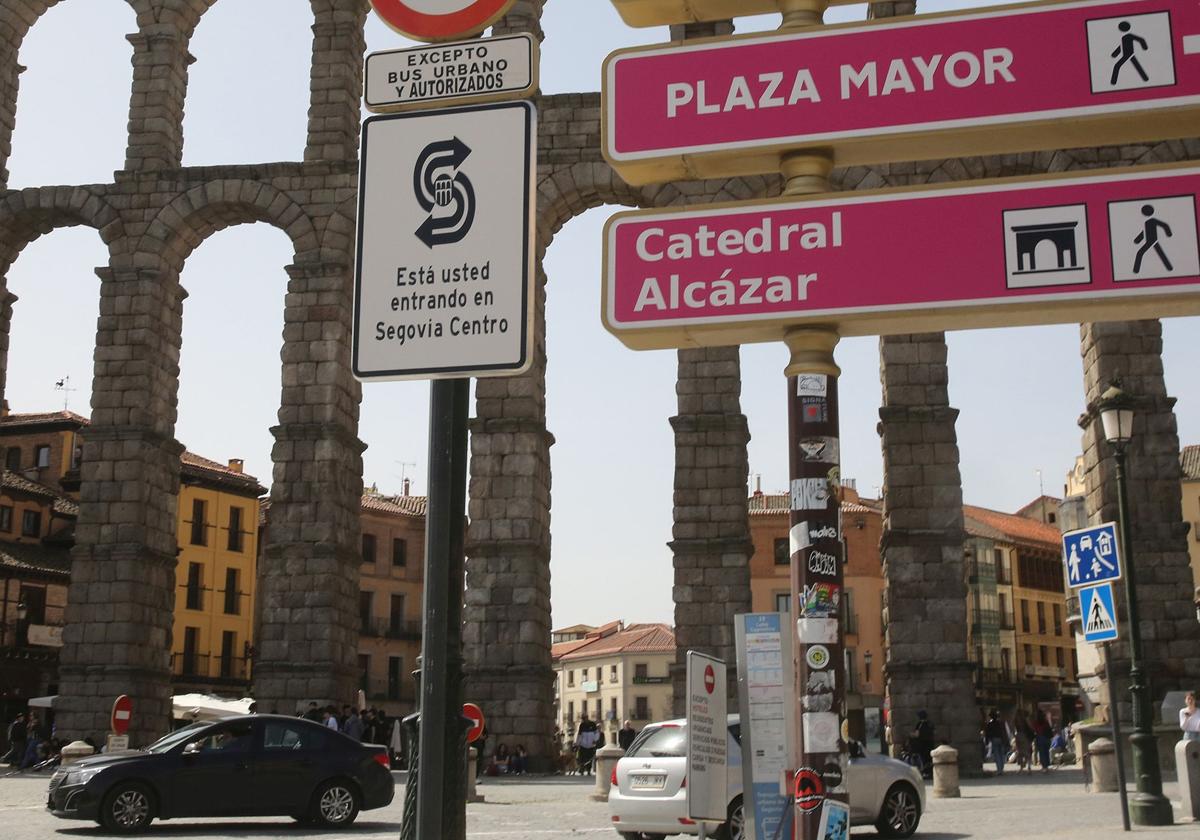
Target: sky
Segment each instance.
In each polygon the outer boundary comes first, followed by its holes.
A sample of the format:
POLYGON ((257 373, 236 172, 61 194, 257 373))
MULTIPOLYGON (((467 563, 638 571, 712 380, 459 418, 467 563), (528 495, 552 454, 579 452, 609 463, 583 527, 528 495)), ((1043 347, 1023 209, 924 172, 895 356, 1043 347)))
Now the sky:
MULTIPOLYGON (((599 309, 601 227, 617 208, 601 207, 568 222, 548 250, 548 429, 553 433, 552 582, 553 622, 672 621, 670 540, 674 449, 668 418, 675 413, 676 351, 629 351, 601 327, 599 309)), ((186 263, 178 438, 194 452, 218 461, 243 457, 248 471, 270 485, 270 451, 279 398, 284 295, 292 252, 287 236, 264 223, 226 229, 204 242, 186 263)), ((960 411, 957 427, 965 502, 1011 512, 1042 493, 1058 494, 1082 444, 1076 420, 1084 408, 1078 325, 948 333, 951 404, 960 411)), ((123 164, 135 17, 124 0, 59 3, 33 27, 18 56, 23 66, 10 170, 11 187, 108 182, 123 164)), ((312 19, 305 0, 219 0, 200 22, 193 39, 185 122, 185 166, 301 160, 305 135, 312 19)), ((93 229, 75 228, 48 233, 27 247, 8 274, 9 290, 16 294, 6 395, 13 412, 72 409, 88 414, 99 287, 94 268, 106 265, 106 252, 93 229), (70 390, 55 389, 68 376, 70 390)), ((614 48, 667 41, 666 28, 630 30, 604 0, 551 0, 545 8, 541 79, 545 94, 598 90, 601 62, 614 48)), ((397 494, 406 476, 417 494, 426 491, 428 384, 365 383, 359 435, 366 444, 365 483, 397 494)), ((781 343, 743 346, 743 410, 749 419, 751 484, 776 493, 787 487, 785 379, 786 350, 781 343)), ((878 496, 883 474, 877 427, 880 398, 877 338, 853 338, 840 342, 843 476, 854 479, 863 496, 878 496)), ((1200 396, 1193 368, 1200 352, 1196 317, 1164 320, 1167 388, 1175 398, 1182 443, 1200 442, 1200 396)), ((369 50, 393 49, 407 44, 372 15, 366 32, 369 50)), ((829 11, 828 22, 863 19, 865 6, 842 6, 829 11)), ((740 32, 775 28, 779 16, 740 19, 740 32)), ((979 4, 923 3, 925 12, 979 4)))

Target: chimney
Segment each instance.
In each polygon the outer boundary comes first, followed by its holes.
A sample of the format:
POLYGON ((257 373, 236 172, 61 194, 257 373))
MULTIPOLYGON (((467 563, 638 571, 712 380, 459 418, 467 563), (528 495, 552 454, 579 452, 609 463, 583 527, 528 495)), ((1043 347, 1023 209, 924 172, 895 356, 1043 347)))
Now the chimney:
POLYGON ((753 495, 756 497, 759 497, 763 495, 761 488, 761 474, 757 474, 755 477, 755 490, 753 495))
POLYGON ((244 467, 244 459, 228 459, 228 469, 233 472, 240 474, 243 473, 244 467))
POLYGON ((406 478, 403 481, 403 496, 406 497, 410 496, 410 479, 406 478))

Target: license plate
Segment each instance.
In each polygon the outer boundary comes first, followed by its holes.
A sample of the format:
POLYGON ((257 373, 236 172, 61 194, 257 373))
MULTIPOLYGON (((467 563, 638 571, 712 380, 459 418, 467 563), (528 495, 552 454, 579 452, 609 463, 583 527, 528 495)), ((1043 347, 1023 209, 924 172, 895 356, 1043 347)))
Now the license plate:
POLYGON ((647 790, 661 790, 665 788, 666 779, 665 775, 653 774, 630 774, 630 784, 632 789, 647 790))

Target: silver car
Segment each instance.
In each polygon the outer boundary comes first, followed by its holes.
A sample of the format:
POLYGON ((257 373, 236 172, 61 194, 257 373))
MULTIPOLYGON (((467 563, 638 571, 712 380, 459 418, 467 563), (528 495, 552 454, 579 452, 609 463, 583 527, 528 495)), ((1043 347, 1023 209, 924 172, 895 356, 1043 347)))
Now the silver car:
MULTIPOLYGON (((608 802, 613 826, 625 840, 654 840, 676 834, 698 834, 698 827, 687 818, 686 791, 686 719, 649 724, 638 736, 613 771, 613 782, 608 802)), ((852 745, 847 777, 852 825, 874 825, 883 837, 907 838, 916 831, 925 803, 924 783, 917 769, 895 759, 867 754, 858 744, 852 745)), ((744 815, 739 716, 728 716, 728 817, 716 835, 723 840, 744 840, 744 815)))

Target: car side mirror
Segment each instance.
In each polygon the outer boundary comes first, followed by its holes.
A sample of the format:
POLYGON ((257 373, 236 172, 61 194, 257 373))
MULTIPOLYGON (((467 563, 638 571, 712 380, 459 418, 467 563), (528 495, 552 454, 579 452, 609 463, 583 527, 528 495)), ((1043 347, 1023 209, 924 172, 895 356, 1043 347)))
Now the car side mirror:
POLYGON ((193 742, 185 746, 182 752, 182 755, 187 756, 193 756, 199 754, 202 749, 202 742, 193 742))

